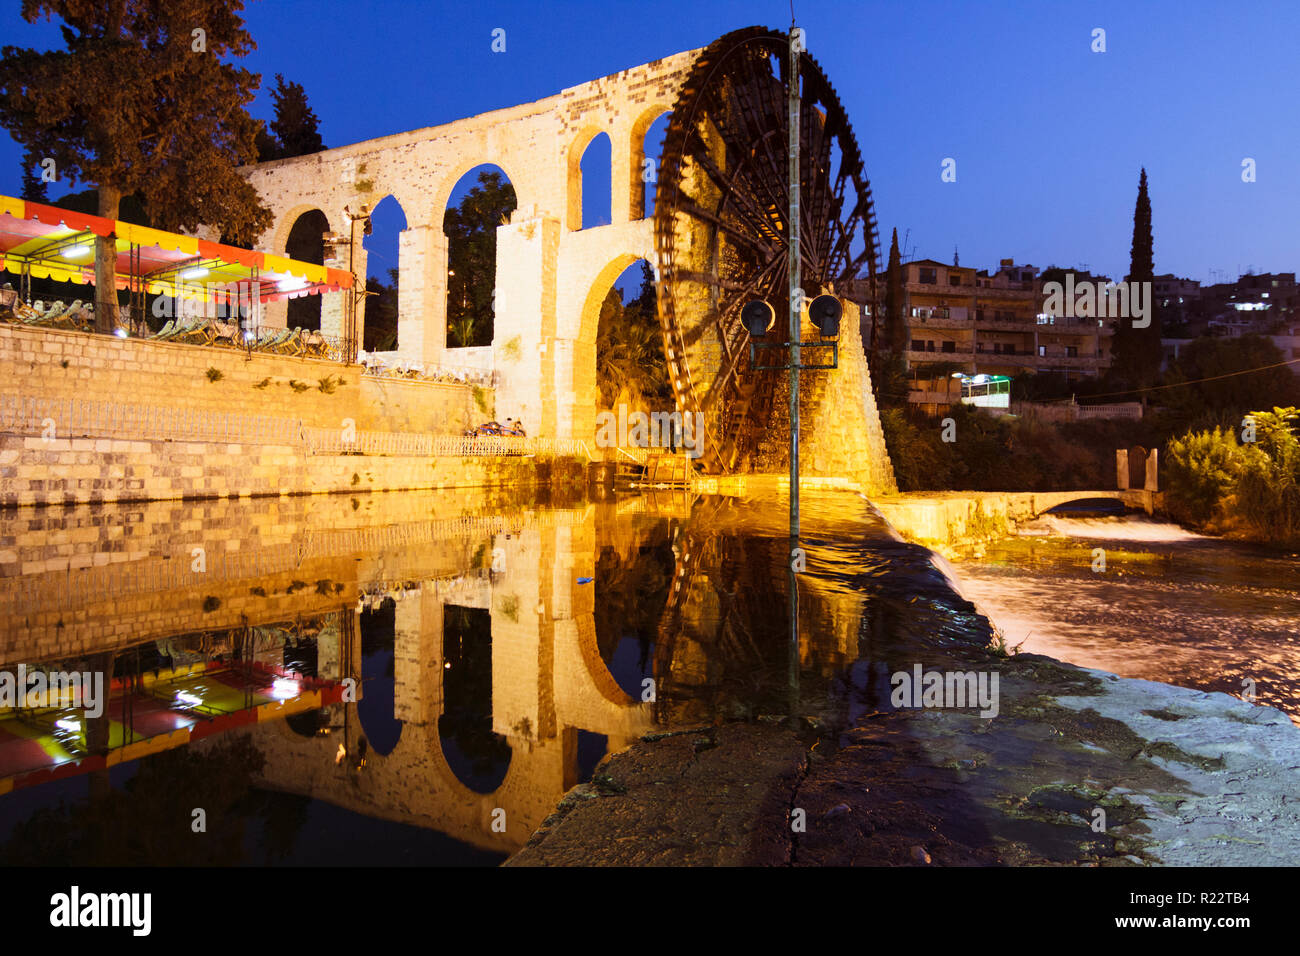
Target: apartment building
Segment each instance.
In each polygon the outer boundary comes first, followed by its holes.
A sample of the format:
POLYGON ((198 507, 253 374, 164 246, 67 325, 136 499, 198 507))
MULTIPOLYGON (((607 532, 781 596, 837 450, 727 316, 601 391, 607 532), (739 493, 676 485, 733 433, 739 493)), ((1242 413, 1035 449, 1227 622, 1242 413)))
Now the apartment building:
MULTIPOLYGON (((1016 375, 1022 372, 1057 372, 1071 380, 1096 376, 1109 367, 1113 328, 1110 320, 1064 317, 1043 312, 1043 279, 1037 268, 1004 259, 995 273, 924 259, 904 263, 904 312, 909 329, 908 365, 913 368, 939 363, 952 363, 967 374, 1016 375)), ((1095 277, 1104 285, 1106 277, 1095 277)))

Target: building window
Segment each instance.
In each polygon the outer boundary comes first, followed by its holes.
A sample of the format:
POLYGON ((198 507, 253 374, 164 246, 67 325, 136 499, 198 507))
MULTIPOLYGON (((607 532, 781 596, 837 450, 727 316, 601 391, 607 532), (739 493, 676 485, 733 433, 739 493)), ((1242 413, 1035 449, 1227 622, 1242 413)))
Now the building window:
POLYGON ((911 340, 911 351, 924 351, 925 343, 921 340, 911 340))
POLYGON ((961 285, 961 278, 959 274, 953 273, 949 273, 949 282, 951 286, 957 286, 961 285))
POLYGON ((919 284, 937 284, 937 273, 935 268, 929 267, 919 267, 919 284))
POLYGON ((952 353, 956 351, 955 346, 955 342, 949 341, 942 342, 942 351, 946 353, 952 353))
POLYGON ((1045 357, 1047 353, 1046 352, 1046 346, 1041 344, 1038 348, 1038 353, 1039 357, 1045 357))
POLYGON ((1065 346, 1066 357, 1078 357, 1078 351, 1077 346, 1065 346))

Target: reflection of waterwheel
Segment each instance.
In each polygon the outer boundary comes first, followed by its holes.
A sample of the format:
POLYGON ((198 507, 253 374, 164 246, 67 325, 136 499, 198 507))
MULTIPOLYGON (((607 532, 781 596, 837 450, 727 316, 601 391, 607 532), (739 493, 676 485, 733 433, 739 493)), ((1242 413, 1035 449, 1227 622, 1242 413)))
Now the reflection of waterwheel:
MULTIPOLYGON (((744 469, 768 421, 777 371, 750 371, 747 334, 739 317, 743 303, 757 297, 772 302, 782 329, 788 315, 787 224, 789 208, 787 75, 790 39, 784 34, 756 27, 729 33, 711 44, 698 58, 674 106, 665 138, 656 197, 655 228, 660 285, 658 310, 678 409, 701 416, 705 427, 703 464, 716 473, 744 469)), ((848 292, 846 283, 866 267, 874 280, 877 264, 877 236, 871 193, 854 136, 834 90, 810 55, 801 54, 800 154, 801 160, 801 284, 808 298, 824 291, 848 292)))

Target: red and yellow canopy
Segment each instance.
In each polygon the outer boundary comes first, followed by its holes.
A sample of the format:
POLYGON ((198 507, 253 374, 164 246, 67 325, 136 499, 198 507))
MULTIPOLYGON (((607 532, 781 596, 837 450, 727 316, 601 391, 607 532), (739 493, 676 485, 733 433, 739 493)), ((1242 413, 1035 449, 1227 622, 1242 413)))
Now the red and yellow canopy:
MULTIPOLYGON (((353 276, 348 272, 258 251, 246 250, 201 239, 0 195, 0 263, 8 272, 83 284, 94 282, 94 244, 96 237, 115 236, 118 253, 116 285, 122 289, 143 286, 147 292, 190 299, 223 298, 222 287, 259 282, 260 301, 267 302, 352 288, 353 276)), ((242 294, 249 295, 247 284, 242 294)))

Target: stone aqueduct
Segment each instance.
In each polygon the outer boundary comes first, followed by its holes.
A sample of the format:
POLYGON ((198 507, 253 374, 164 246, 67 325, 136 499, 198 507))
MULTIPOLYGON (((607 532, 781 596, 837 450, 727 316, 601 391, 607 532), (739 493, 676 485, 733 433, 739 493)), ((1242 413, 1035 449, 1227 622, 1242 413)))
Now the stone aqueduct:
MULTIPOLYGON (((442 221, 454 187, 465 173, 485 163, 501 167, 514 187, 519 204, 509 223, 498 228, 493 366, 500 373, 496 408, 522 420, 530 434, 567 438, 590 438, 595 426, 595 345, 600 304, 620 272, 639 259, 654 260, 653 222, 643 217, 644 189, 642 174, 646 133, 657 118, 670 110, 698 51, 689 51, 563 90, 557 95, 446 124, 251 167, 246 173, 274 214, 274 226, 256 245, 284 255, 294 223, 304 214, 319 209, 334 232, 347 232, 344 207, 375 206, 389 195, 398 200, 408 223, 399 240, 399 354, 404 362, 461 365, 468 350, 449 349, 446 342, 447 242, 442 221), (582 155, 598 134, 608 133, 612 148, 610 224, 582 229, 582 155)), ((334 293, 322 303, 322 332, 337 334, 343 329, 344 293, 334 293)), ((268 324, 284 325, 287 306, 281 302, 267 309, 268 324)), ((356 247, 352 266, 361 277, 367 273, 365 252, 356 247)), ((347 260, 333 259, 328 265, 348 269, 347 260)))

